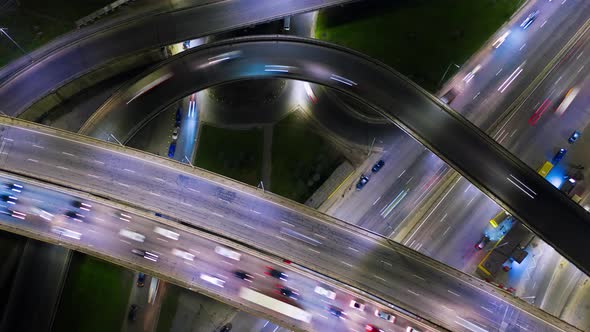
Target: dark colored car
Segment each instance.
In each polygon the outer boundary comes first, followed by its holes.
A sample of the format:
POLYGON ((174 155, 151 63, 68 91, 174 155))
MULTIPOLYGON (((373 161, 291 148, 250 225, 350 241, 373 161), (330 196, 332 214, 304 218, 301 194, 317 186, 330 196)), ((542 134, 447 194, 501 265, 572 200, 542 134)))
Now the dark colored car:
POLYGON ((64 214, 66 217, 72 220, 79 222, 83 222, 85 218, 85 216, 77 212, 72 210, 69 210, 64 213, 64 214))
POLYGON ((282 285, 277 285, 277 290, 281 295, 292 299, 295 300, 299 299, 299 293, 294 290, 287 287, 281 286, 282 285))
POLYGON ((385 162, 383 160, 379 160, 372 168, 372 172, 375 173, 376 173, 384 166, 385 162))
POLYGON ((76 200, 75 200, 73 201, 72 202, 72 206, 74 206, 76 208, 86 211, 90 211, 91 207, 92 207, 90 204, 76 200))
POLYGON ((338 318, 344 319, 345 318, 344 316, 346 315, 343 310, 339 308, 334 306, 330 306, 329 308, 328 306, 328 312, 332 315, 338 318))
POLYGON ((581 134, 578 130, 574 131, 568 139, 568 143, 572 144, 577 141, 581 134))
POLYGON ((144 273, 140 272, 139 272, 137 280, 137 286, 139 287, 143 287, 145 284, 145 277, 146 277, 144 273))
POLYGON ((139 307, 135 304, 132 304, 129 311, 128 316, 128 320, 133 321, 137 320, 136 319, 138 308, 139 307))
POLYGON ((288 276, 284 273, 280 271, 270 267, 266 267, 267 269, 265 272, 265 274, 277 279, 285 281, 288 279, 288 276))
POLYGON ((448 105, 455 99, 458 94, 456 90, 455 89, 451 89, 445 93, 440 99, 442 102, 448 105))
POLYGON ((180 127, 182 119, 182 109, 183 108, 179 107, 176 112, 175 119, 175 127, 180 127))
POLYGON ((365 331, 368 332, 383 332, 383 330, 374 326, 374 325, 367 324, 365 327, 365 331))
POLYGON ((490 239, 487 235, 483 235, 481 239, 475 245, 475 249, 480 250, 482 250, 485 246, 490 240, 490 239))
POLYGON ((13 205, 17 203, 18 198, 14 196, 5 194, 6 195, 1 195, 1 200, 9 204, 13 204, 13 205))
POLYGON ((356 190, 361 190, 369 181, 369 177, 362 175, 356 185, 356 190))
POLYGON ((236 270, 235 272, 234 270, 234 276, 242 280, 248 281, 251 282, 252 280, 252 276, 246 272, 240 270, 236 270))
POLYGON ((551 162, 553 165, 557 165, 563 158, 565 155, 567 151, 565 148, 561 148, 554 156, 551 162))
POLYGON ((539 11, 537 10, 528 15, 526 19, 521 23, 520 27, 524 29, 525 30, 534 22, 537 17, 539 13, 539 11))
POLYGON ((151 252, 135 248, 130 251, 133 253, 133 254, 144 258, 151 261, 156 262, 158 261, 159 256, 151 252))
POLYGON ((169 147, 168 153, 168 157, 171 158, 173 158, 175 153, 176 146, 176 142, 172 142, 169 147))
POLYGON ((23 186, 15 183, 11 183, 7 185, 7 189, 11 191, 19 193, 23 190, 23 186))

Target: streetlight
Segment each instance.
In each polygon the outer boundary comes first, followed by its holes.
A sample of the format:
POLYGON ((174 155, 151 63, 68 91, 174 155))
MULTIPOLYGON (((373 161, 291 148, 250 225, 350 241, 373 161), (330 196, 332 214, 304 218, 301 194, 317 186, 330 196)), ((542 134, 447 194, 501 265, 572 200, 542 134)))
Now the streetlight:
POLYGON ((456 64, 452 63, 450 63, 446 69, 444 73, 439 82, 438 86, 440 87, 443 82, 444 79, 448 72, 451 67, 451 65, 454 65, 458 70, 460 67, 460 66, 456 64))
POLYGON ((4 28, 0 28, 0 32, 1 32, 20 49, 23 54, 26 55, 26 51, 9 35, 6 31, 8 29, 4 28))

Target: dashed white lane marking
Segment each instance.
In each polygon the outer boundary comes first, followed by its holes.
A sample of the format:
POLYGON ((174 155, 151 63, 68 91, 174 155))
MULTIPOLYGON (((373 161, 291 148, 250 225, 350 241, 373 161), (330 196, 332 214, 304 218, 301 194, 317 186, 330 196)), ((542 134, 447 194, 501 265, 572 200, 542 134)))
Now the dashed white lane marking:
POLYGON ((32 146, 36 148, 43 149, 44 149, 44 147, 39 145, 33 144, 32 146))
POLYGON ((526 43, 525 43, 518 49, 521 50, 526 46, 526 43))
POLYGON ((256 229, 256 228, 247 224, 243 224, 243 226, 251 229, 256 229))
POLYGON ((326 239, 326 237, 317 233, 314 233, 314 235, 320 238, 325 239, 326 239))
POLYGON ((115 183, 121 186, 126 187, 131 187, 129 185, 124 183, 118 182, 116 181, 115 183))
POLYGON ((585 51, 581 51, 576 58, 576 60, 578 60, 584 52, 585 51))
POLYGON ((214 212, 210 213, 218 217, 223 218, 225 217, 221 214, 214 212))
POLYGON ((450 290, 446 290, 449 291, 447 292, 458 297, 462 296, 450 290))
POLYGON ((319 251, 309 247, 306 247, 306 249, 314 252, 318 254, 321 252, 319 251))
POLYGON ((71 153, 65 152, 62 151, 61 153, 65 155, 71 156, 71 157, 75 156, 75 155, 71 153))
POLYGON ((160 238, 161 237, 157 237, 157 240, 159 240, 163 242, 167 242, 165 243, 170 242, 168 240, 160 238))
POLYGON ((577 73, 579 73, 583 70, 584 66, 583 64, 578 70, 577 73))
POLYGON ((251 209, 250 210, 250 211, 256 214, 260 214, 262 213, 255 210, 251 209))
POLYGON ((413 291, 408 289, 407 291, 412 294, 417 295, 415 296, 419 296, 421 295, 413 291))
POLYGON ((190 204, 185 202, 180 202, 182 205, 189 206, 189 207, 193 205, 190 204))
POLYGON ((26 160, 29 161, 37 163, 38 161, 39 160, 29 158, 29 159, 26 160))
POLYGON ((343 263, 345 265, 350 266, 348 267, 353 267, 353 265, 343 261, 340 262, 343 263))
POLYGON ((503 68, 500 68, 500 69, 496 74, 495 76, 497 76, 502 72, 503 68))
POLYGON ((382 260, 381 262, 389 266, 392 266, 392 263, 387 262, 382 260))
POLYGON ((192 188, 186 188, 190 191, 194 191, 192 192, 200 193, 200 191, 192 188))
POLYGON ((540 28, 542 28, 547 22, 547 20, 546 20, 541 24, 540 28))
POLYGON ((124 171, 130 172, 131 173, 135 173, 135 171, 130 169, 125 168, 124 171))
POLYGON ((418 279, 423 280, 424 280, 426 279, 422 277, 414 274, 413 276, 418 279))
POLYGON ((157 193, 151 192, 149 192, 150 194, 154 196, 161 197, 161 195, 157 193))
POLYGON ((471 99, 474 100, 479 96, 481 92, 477 92, 476 95, 471 99))
POLYGON ((128 244, 131 245, 131 243, 130 242, 126 240, 120 239, 120 241, 128 244))
POLYGON ((386 280, 383 278, 379 276, 375 275, 374 276, 374 277, 385 282, 386 280))
POLYGON ((98 179, 99 178, 101 178, 99 176, 92 174, 87 174, 87 176, 98 179))
POLYGON ((359 250, 351 247, 349 245, 348 249, 356 252, 359 252, 359 250))
POLYGON ((157 177, 154 177, 155 180, 156 178, 156 180, 161 182, 165 182, 165 180, 161 178, 157 177))
POLYGON ((288 222, 281 220, 281 223, 285 224, 291 227, 296 227, 294 225, 288 222))
POLYGON ((15 140, 13 139, 7 138, 3 138, 3 140, 11 142, 15 140))
POLYGON ((62 166, 55 166, 58 168, 64 170, 68 170, 70 169, 62 166))
POLYGON ((101 164, 106 164, 103 162, 98 160, 94 160, 94 162, 101 164))
POLYGON ((483 306, 480 306, 481 308, 491 313, 492 313, 494 312, 490 309, 483 306))

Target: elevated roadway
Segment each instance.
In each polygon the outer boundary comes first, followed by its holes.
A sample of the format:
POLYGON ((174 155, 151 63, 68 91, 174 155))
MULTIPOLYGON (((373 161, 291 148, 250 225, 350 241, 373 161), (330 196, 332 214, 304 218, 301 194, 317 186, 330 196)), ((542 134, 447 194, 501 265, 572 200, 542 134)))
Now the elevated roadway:
POLYGON ((83 136, 2 116, 0 126, 0 169, 13 173, 66 187, 79 189, 92 194, 160 213, 189 225, 213 232, 292 261, 302 266, 344 283, 411 312, 435 324, 454 331, 467 331, 477 327, 490 331, 508 327, 523 326, 529 330, 542 331, 570 331, 574 328, 512 296, 480 281, 377 235, 327 216, 307 207, 223 177, 164 158, 83 136))
MULTIPOLYGON (((373 324, 389 331, 401 332, 410 326, 426 331, 437 331, 441 330, 389 305, 336 282, 330 282, 295 266, 283 263, 281 259, 271 254, 262 253, 210 234, 183 226, 178 223, 155 217, 152 213, 131 208, 82 193, 0 172, 1 191, 17 198, 16 205, 0 202, 0 229, 6 230, 62 246, 66 246, 129 268, 139 270, 209 296, 257 315, 270 318, 286 327, 299 331, 325 331, 362 330, 365 324, 373 324), (239 293, 242 287, 250 288, 298 306, 312 316, 310 322, 298 320, 259 306, 240 298, 239 293), (277 294, 276 284, 296 290, 301 297, 295 302, 277 294), (397 317, 395 324, 385 323, 372 313, 378 309, 391 313, 397 317), (280 281, 264 274, 268 265, 288 275, 287 281, 280 281), (342 320, 331 316, 327 309, 328 304, 338 307, 348 313, 348 319, 342 320), (347 306, 353 298, 366 303, 366 311, 351 312, 347 306), (331 300, 316 294, 313 289, 319 285, 335 292, 335 298, 331 300), (237 278, 234 271, 245 271, 251 275, 250 282, 237 278), (18 183, 23 187, 20 193, 10 191, 5 185, 18 183), (232 251, 232 255, 222 256, 216 248, 221 247, 232 251), (202 278, 203 274, 218 279, 219 284, 214 284, 202 278), (83 210, 74 207, 72 202, 82 202, 87 205, 83 210), (135 237, 121 235, 121 230, 135 233, 135 237), (64 214, 76 212, 78 221, 64 214), (138 250, 151 253, 145 256, 131 251, 138 250), (13 211, 12 216, 6 212, 13 211)), ((8 317, 5 327, 19 326, 8 317)), ((19 317, 16 306, 12 311, 15 319, 19 317)), ((34 317, 39 317, 39 313, 33 312, 34 317)), ((24 297, 20 302, 32 299, 24 297)), ((37 274, 30 278, 39 278, 37 274)))
POLYGON ((587 274, 590 270, 590 259, 582 245, 590 235, 590 215, 508 151, 463 117, 442 103, 436 98, 390 68, 363 55, 342 47, 318 41, 295 37, 266 36, 241 38, 203 46, 180 54, 159 65, 144 76, 122 89, 92 116, 82 128, 80 133, 107 140, 113 135, 124 141, 160 110, 192 92, 223 83, 245 79, 281 77, 308 81, 333 88, 366 102, 387 119, 402 128, 458 171, 479 189, 524 223, 534 232, 587 274))
MULTIPOLYGON (((157 49, 175 42, 201 37, 229 30, 270 21, 286 16, 350 2, 351 0, 276 0, 269 1, 247 0, 218 1, 214 0, 177 1, 162 1, 160 7, 139 13, 137 16, 120 18, 99 23, 67 34, 0 69, 0 111, 12 116, 18 116, 37 101, 73 80, 100 68, 108 64, 145 51, 157 49)), ((67 94, 68 90, 61 93, 67 94)))

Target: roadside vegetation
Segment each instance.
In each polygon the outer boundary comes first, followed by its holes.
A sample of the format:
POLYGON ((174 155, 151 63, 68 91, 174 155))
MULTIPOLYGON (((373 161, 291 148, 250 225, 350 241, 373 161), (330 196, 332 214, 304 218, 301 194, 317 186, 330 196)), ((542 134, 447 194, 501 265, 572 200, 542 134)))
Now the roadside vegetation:
POLYGON ((271 191, 275 193, 298 202, 303 203, 311 196, 332 173, 343 160, 343 156, 334 148, 330 142, 315 132, 308 120, 302 118, 296 114, 292 113, 275 125, 273 132, 271 185, 271 191))
POLYGON ((172 326, 173 322, 178 306, 179 296, 184 289, 176 285, 170 283, 166 283, 166 287, 164 299, 163 298, 161 309, 158 318, 157 332, 167 332, 172 331, 172 326))
POLYGON ((134 284, 132 271, 75 251, 72 258, 67 278, 53 325, 53 331, 78 331, 83 332, 98 331, 119 331, 128 311, 127 304, 131 290, 134 284))
POLYGON ((431 92, 435 92, 442 76, 449 64, 454 63, 461 65, 516 11, 523 1, 517 0, 375 0, 322 10, 319 14, 315 34, 317 38, 355 49, 381 61, 394 68, 431 92))
MULTIPOLYGON (((75 28, 75 21, 114 1, 112 0, 85 0, 81 1, 59 0, 19 0, 19 6, 8 6, 0 12, 1 27, 6 28, 6 32, 28 53, 38 48, 53 39, 75 28)), ((0 38, 0 67, 23 55, 21 51, 1 33, 0 38)))
POLYGON ((263 132, 260 128, 244 130, 219 128, 208 125, 203 125, 200 130, 199 143, 194 163, 197 166, 251 185, 256 186, 262 179, 261 171, 263 142, 263 132))

